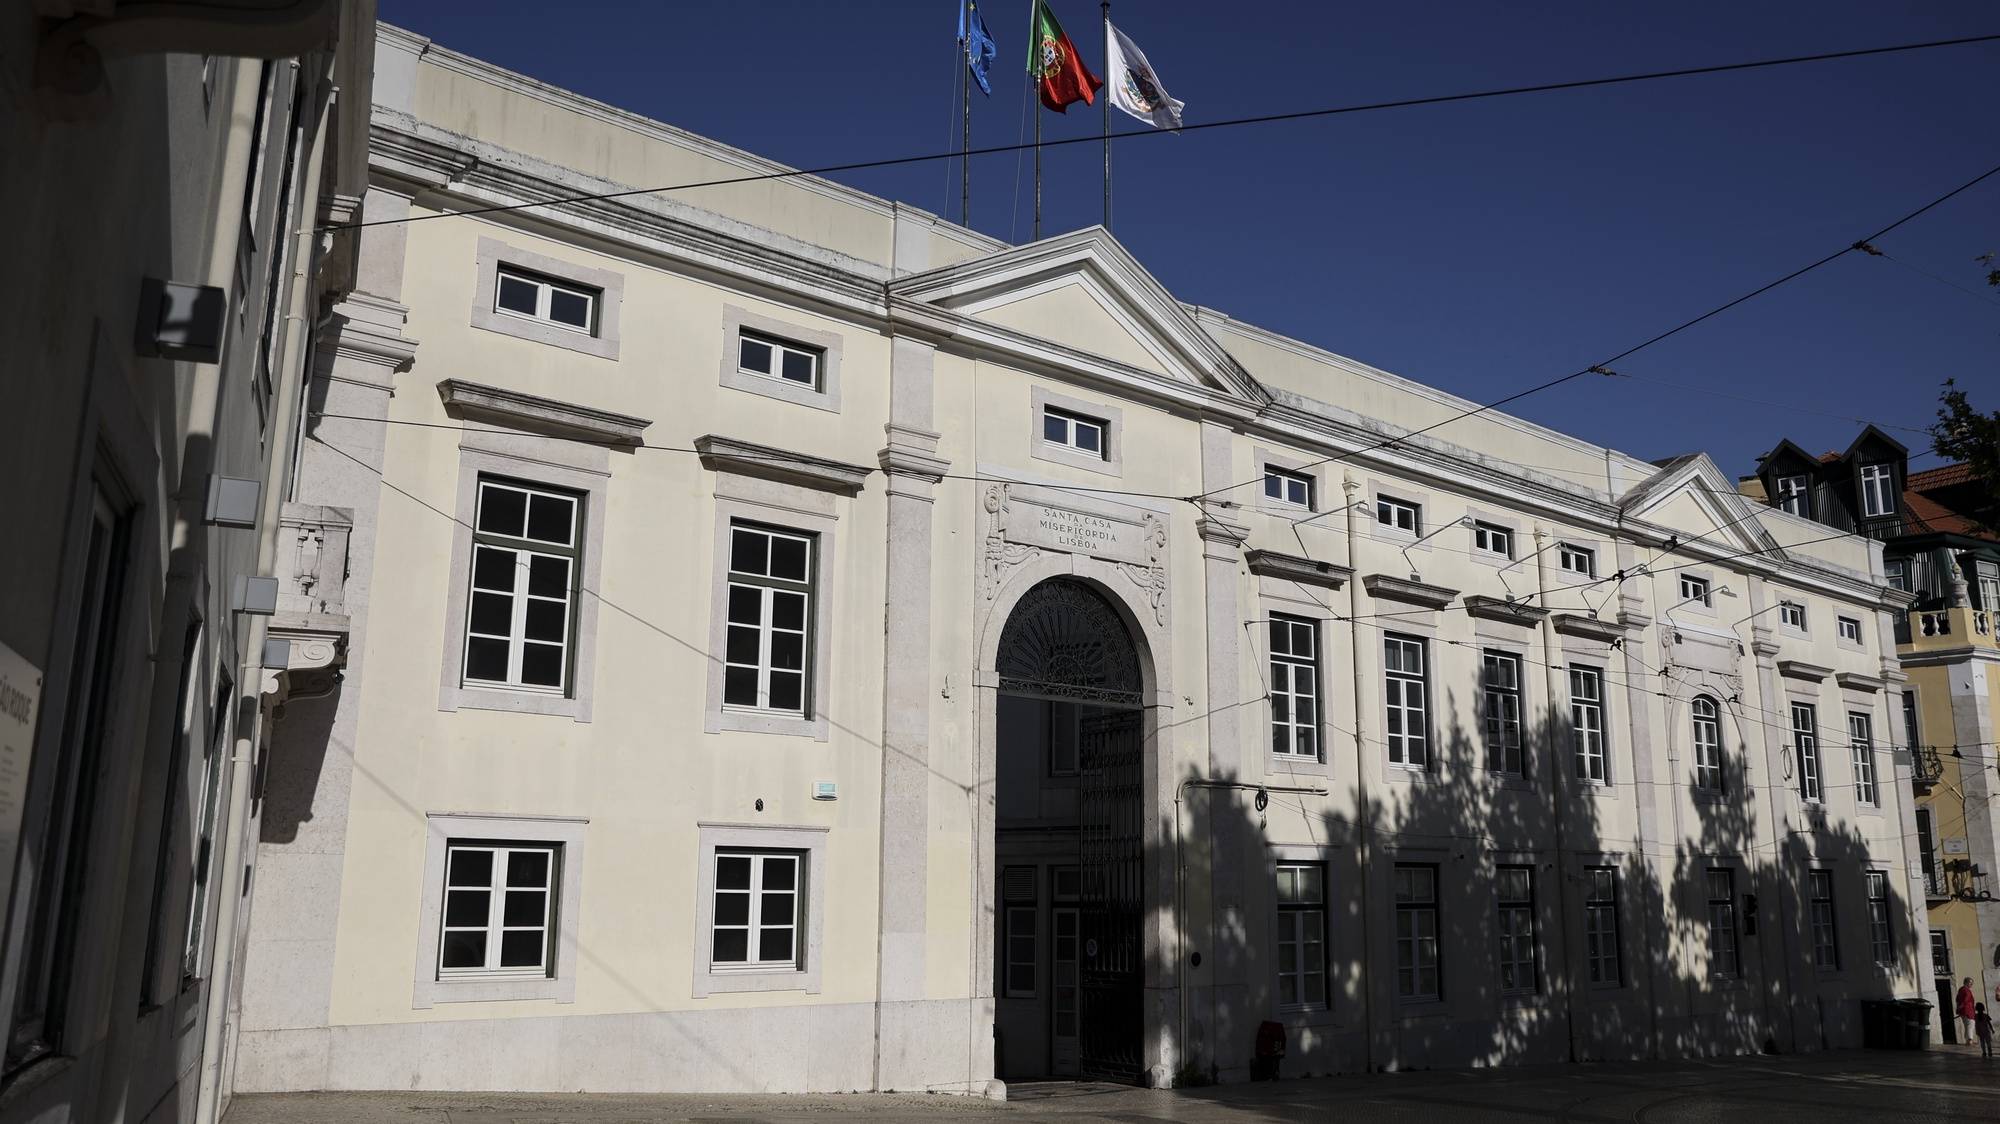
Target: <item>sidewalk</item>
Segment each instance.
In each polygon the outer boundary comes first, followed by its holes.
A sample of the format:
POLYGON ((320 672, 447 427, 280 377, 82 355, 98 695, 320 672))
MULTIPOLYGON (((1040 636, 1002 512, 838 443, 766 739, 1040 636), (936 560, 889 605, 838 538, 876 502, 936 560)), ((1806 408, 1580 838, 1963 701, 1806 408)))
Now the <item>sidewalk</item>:
POLYGON ((1446 1116, 1454 1124, 1538 1120, 1679 1122, 1753 1120, 1759 1124, 2000 1119, 2000 1061, 1985 1062, 1974 1047, 1944 1046, 1921 1052, 1847 1051, 1789 1057, 1757 1057, 1665 1063, 1617 1063, 1338 1077, 1166 1091, 1071 1083, 1015 1085, 1005 1103, 961 1097, 890 1094, 701 1096, 697 1095, 401 1093, 274 1094, 238 1096, 225 1124, 602 1124, 818 1121, 843 1116, 883 1121, 1048 1119, 1074 1124, 1253 1124, 1336 1119, 1430 1122, 1446 1116))

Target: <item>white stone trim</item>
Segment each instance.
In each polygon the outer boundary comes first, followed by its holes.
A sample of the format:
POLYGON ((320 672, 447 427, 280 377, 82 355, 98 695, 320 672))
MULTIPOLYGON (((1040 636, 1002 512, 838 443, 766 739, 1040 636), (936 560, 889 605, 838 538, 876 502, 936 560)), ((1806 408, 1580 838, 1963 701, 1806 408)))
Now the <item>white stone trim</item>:
POLYGON ((471 309, 470 326, 526 340, 549 344, 616 362, 619 356, 620 320, 624 282, 622 273, 575 264, 482 235, 477 242, 475 299, 471 309), (495 311, 498 267, 501 263, 598 291, 595 307, 596 321, 592 332, 588 334, 495 311))
POLYGON ((699 838, 692 994, 697 1000, 719 993, 762 991, 802 991, 808 995, 820 993, 826 882, 830 879, 826 859, 827 827, 783 825, 775 826, 702 822, 698 824, 699 838), (795 851, 805 854, 803 900, 805 923, 796 936, 804 966, 790 971, 716 969, 712 966, 714 890, 714 872, 717 849, 747 848, 795 851))
POLYGON ((1035 459, 1081 468, 1115 477, 1122 477, 1124 444, 1123 410, 1105 403, 1075 398, 1035 384, 1031 388, 1031 414, 1028 438, 1030 455, 1035 459), (1050 406, 1060 410, 1104 421, 1104 449, 1101 457, 1049 442, 1043 438, 1043 419, 1045 408, 1050 406))
POLYGON ((723 343, 719 379, 722 386, 835 413, 840 413, 840 376, 843 338, 839 333, 809 328, 754 312, 732 304, 723 305, 723 343), (756 333, 803 345, 820 351, 819 387, 813 388, 740 370, 740 336, 745 327, 756 333))
POLYGON ((747 479, 718 470, 709 603, 710 623, 704 728, 708 733, 747 732, 809 737, 824 743, 829 737, 830 666, 832 654, 832 576, 835 572, 837 517, 833 514, 832 496, 809 488, 772 481, 747 479), (795 530, 815 535, 813 582, 813 635, 807 656, 811 661, 807 716, 729 710, 723 706, 724 653, 727 636, 726 613, 731 521, 741 519, 795 530))
POLYGON ((549 816, 490 815, 432 811, 426 815, 426 842, 412 1007, 423 1010, 442 1003, 539 1000, 571 1003, 575 1001, 577 948, 587 819, 549 816), (558 844, 555 960, 551 977, 535 979, 440 979, 437 970, 447 846, 452 838, 558 844))
MULTIPOLYGON (((1293 580, 1267 575, 1257 576, 1259 614, 1247 643, 1251 658, 1259 661, 1258 678, 1266 697, 1253 710, 1259 724, 1255 732, 1261 747, 1266 776, 1330 776, 1329 737, 1336 731, 1329 718, 1329 697, 1344 683, 1333 667, 1335 639, 1336 610, 1326 601, 1315 598, 1309 588, 1293 580), (1317 751, 1315 758, 1279 753, 1272 747, 1271 664, 1269 621, 1273 611, 1313 623, 1318 680, 1314 702, 1318 709, 1315 736, 1317 751)), ((1282 849, 1274 843, 1272 853, 1282 849)))

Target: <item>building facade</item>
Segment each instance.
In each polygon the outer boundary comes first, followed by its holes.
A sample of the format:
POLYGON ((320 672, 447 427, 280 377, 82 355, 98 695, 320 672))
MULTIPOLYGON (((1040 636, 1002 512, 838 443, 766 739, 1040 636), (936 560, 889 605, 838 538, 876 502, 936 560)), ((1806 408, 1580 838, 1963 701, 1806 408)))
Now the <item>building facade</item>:
POLYGON ((273 485, 287 467, 311 327, 322 300, 346 284, 335 242, 315 233, 364 178, 373 3, 195 5, 15 4, 0 25, 8 97, 0 112, 1 189, 14 265, 0 281, 8 411, 0 419, 0 472, 12 485, 8 547, 0 552, 0 912, 0 1010, 8 1027, 0 1081, 0 1121, 218 1120, 225 1102, 237 925, 264 710, 289 678, 294 650, 264 616, 281 499, 273 485))
MULTIPOLYGON (((1901 690, 1901 745, 1912 747, 1921 888, 1927 905, 1929 950, 1934 982, 1929 997, 1941 1013, 1952 1011, 1959 986, 1968 979, 1981 999, 2000 1008, 2000 910, 1992 877, 2000 867, 2000 830, 1990 806, 2000 788, 2000 667, 2000 637, 2000 540, 1964 513, 1977 510, 1985 497, 1967 465, 1949 465, 1911 473, 1905 446, 1871 426, 1846 451, 1813 457, 1787 441, 1762 458, 1757 475, 1745 480, 1745 491, 1805 517, 1883 540, 1886 582, 1910 603, 1896 625, 1897 653, 1906 681, 1901 690)), ((1933 1030, 1942 1041, 1959 1041, 1963 1030, 1949 1018, 1938 1018, 1933 1030)))
POLYGON ((1471 407, 1459 399, 1174 298, 1104 229, 1011 246, 382 27, 357 290, 321 348, 294 499, 338 518, 343 545, 292 572, 317 591, 337 573, 352 643, 324 694, 290 699, 274 729, 248 938, 238 1088, 999 1091, 1007 1080, 1073 1075, 1168 1083, 1247 1077, 1267 1022, 1283 1031, 1286 1074, 1820 1048, 1858 1041, 1858 1000, 1924 991, 1907 760, 1889 753, 1898 669, 1879 544, 1748 502, 1703 455, 1652 464, 1493 412, 1414 435, 1471 407), (553 203, 643 186, 737 179, 725 187, 553 203), (1781 625, 1787 603, 1827 626, 1781 625))

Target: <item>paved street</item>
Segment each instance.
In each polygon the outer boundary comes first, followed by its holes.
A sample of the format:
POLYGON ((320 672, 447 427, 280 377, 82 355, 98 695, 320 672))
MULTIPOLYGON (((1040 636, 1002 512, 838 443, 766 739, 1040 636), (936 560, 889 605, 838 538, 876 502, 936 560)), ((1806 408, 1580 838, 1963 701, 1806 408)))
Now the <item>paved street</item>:
POLYGON ((1975 1049, 1943 1047, 1920 1053, 1849 1051, 1790 1058, 1750 1058, 1697 1062, 1542 1067, 1329 1078, 1163 1092, 1099 1085, 1059 1084, 1015 1086, 1006 1104, 959 1097, 908 1095, 789 1096, 664 1096, 388 1093, 239 1096, 227 1119, 228 1124, 624 1124, 635 1122, 799 1121, 847 1115, 882 1121, 1051 1119, 1078 1124, 1140 1124, 1153 1121, 1216 1124, 1338 1119, 1476 1122, 1534 1120, 1679 1122, 1749 1120, 1772 1124, 1800 1121, 1930 1121, 2000 1119, 2000 1061, 1984 1062, 1975 1049))

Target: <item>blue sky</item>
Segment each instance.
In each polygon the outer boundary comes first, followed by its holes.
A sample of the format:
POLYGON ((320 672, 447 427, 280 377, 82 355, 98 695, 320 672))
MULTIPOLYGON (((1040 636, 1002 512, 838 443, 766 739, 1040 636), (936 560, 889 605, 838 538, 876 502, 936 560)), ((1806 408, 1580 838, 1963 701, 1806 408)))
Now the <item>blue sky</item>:
MULTIPOLYGON (((1487 401, 1599 360, 1849 243, 2000 162, 2000 42, 1873 58, 1124 141, 1115 150, 1115 233, 1177 296, 1477 400, 1487 401)), ((1650 459, 1703 448, 1733 475, 1785 436, 1814 451, 1847 447, 1859 425, 1827 414, 1919 428, 1932 421, 1938 383, 1952 375, 1988 410, 2000 407, 2000 296, 1985 286, 1975 256, 2000 249, 2000 175, 1881 240, 1893 260, 1853 255, 1615 365, 1632 379, 1582 379, 1508 407, 1519 415, 1650 459)), ((1190 121, 2000 32, 2000 7, 1985 3, 1617 4, 1191 2, 1120 0, 1111 16, 1146 52, 1190 121)), ((954 1, 496 4, 469 0, 380 0, 381 15, 449 47, 799 167, 954 148, 954 1)), ((1025 0, 988 0, 982 8, 1001 52, 991 99, 974 94, 973 143, 1012 143, 1023 136, 1025 0)), ((1028 159, 1005 153, 973 161, 973 226, 1016 242, 1029 237, 1028 159)), ((1080 144, 1045 155, 1045 234, 1100 220, 1100 150, 1080 144)), ((957 167, 940 162, 838 177, 863 189, 957 217, 957 167)), ((1102 68, 1096 3, 1055 0, 1055 9, 1094 71, 1102 68)), ((1096 109, 1044 116, 1045 139, 1097 133, 1096 109)), ((1915 451, 1929 444, 1920 434, 1890 429, 1915 451)))

